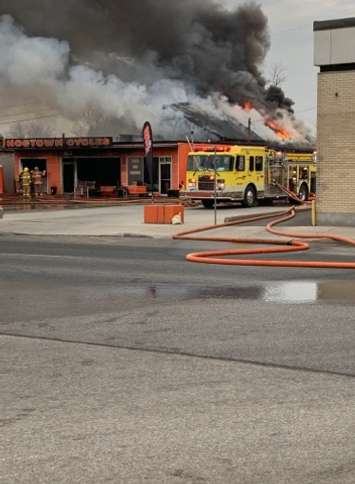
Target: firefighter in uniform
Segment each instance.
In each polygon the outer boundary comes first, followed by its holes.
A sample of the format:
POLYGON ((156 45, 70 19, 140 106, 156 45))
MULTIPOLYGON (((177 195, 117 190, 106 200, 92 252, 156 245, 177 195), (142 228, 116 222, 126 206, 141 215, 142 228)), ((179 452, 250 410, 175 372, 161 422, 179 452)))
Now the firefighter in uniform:
POLYGON ((20 177, 21 184, 23 197, 26 198, 31 198, 31 184, 32 180, 31 175, 29 168, 25 167, 23 171, 21 172, 20 177))
POLYGON ((34 190, 35 196, 36 198, 42 195, 42 191, 43 179, 46 175, 46 171, 40 171, 38 167, 35 167, 31 174, 32 174, 32 181, 34 186, 34 190))

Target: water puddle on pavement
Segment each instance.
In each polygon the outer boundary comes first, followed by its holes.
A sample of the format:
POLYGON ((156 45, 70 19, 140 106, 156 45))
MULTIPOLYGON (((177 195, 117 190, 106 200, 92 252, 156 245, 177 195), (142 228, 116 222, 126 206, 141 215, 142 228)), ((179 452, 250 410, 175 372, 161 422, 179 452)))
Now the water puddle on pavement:
POLYGON ((130 287, 121 288, 119 293, 123 292, 128 295, 142 296, 147 300, 158 300, 162 301, 171 300, 217 299, 240 300, 255 300, 266 302, 282 304, 310 304, 318 302, 328 303, 355 304, 355 281, 340 281, 324 282, 302 281, 294 281, 290 282, 268 282, 255 285, 245 286, 204 287, 188 286, 178 286, 158 285, 144 288, 130 287))

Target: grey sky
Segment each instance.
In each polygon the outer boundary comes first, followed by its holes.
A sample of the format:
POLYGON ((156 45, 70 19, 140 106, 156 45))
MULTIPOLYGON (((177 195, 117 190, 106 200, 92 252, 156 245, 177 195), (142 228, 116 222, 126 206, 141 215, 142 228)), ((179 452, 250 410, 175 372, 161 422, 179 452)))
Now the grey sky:
MULTIPOLYGON (((316 122, 316 110, 317 68, 313 67, 313 20, 325 20, 334 18, 355 17, 355 0, 261 0, 256 3, 261 5, 269 20, 272 45, 265 67, 266 78, 272 64, 282 64, 287 72, 287 79, 283 86, 287 94, 296 101, 296 112, 299 117, 315 126, 316 122)), ((220 0, 227 6, 232 7, 242 3, 240 0, 220 0)))

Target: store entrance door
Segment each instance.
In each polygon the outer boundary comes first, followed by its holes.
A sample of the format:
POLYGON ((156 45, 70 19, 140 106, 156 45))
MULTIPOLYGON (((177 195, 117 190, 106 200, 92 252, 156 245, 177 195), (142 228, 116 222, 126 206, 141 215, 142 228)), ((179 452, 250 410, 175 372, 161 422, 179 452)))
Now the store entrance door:
POLYGON ((170 159, 166 160, 167 159, 160 159, 159 164, 159 183, 160 193, 163 194, 167 194, 169 189, 171 189, 171 180, 172 176, 171 174, 172 168, 172 164, 170 159))
POLYGON ((63 162, 63 189, 64 193, 69 194, 70 194, 74 193, 75 189, 76 179, 76 166, 75 162, 71 161, 67 161, 63 162))
POLYGON ((47 178, 47 160, 43 158, 39 159, 33 158, 22 158, 21 161, 22 168, 23 170, 26 166, 32 172, 37 166, 39 169, 43 174, 41 190, 41 192, 48 193, 47 178))

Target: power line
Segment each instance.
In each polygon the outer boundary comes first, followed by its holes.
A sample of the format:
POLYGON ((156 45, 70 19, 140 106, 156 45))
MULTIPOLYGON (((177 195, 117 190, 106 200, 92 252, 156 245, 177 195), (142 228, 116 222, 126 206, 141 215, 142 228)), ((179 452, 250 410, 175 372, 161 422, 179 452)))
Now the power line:
POLYGON ((3 124, 7 122, 9 122, 16 121, 18 118, 27 116, 34 117, 45 115, 54 113, 53 112, 53 111, 46 110, 44 111, 30 112, 14 113, 13 115, 1 116, 1 113, 0 116, 0 120, 3 124))
POLYGON ((13 121, 16 122, 19 117, 29 116, 32 117, 30 118, 45 115, 54 113, 52 112, 54 111, 45 110, 47 111, 29 112, 15 113, 12 115, 4 116, 6 117, 0 115, 0 120, 2 124, 13 121))
POLYGON ((21 108, 28 106, 37 106, 38 108, 39 103, 35 102, 26 102, 24 103, 23 103, 15 105, 5 105, 1 104, 0 108, 0 112, 3 110, 9 110, 21 108))
POLYGON ((53 117, 57 117, 59 114, 57 111, 56 113, 39 116, 33 117, 32 118, 13 120, 15 121, 0 122, 0 125, 7 125, 21 123, 29 122, 41 119, 49 118, 53 117))

